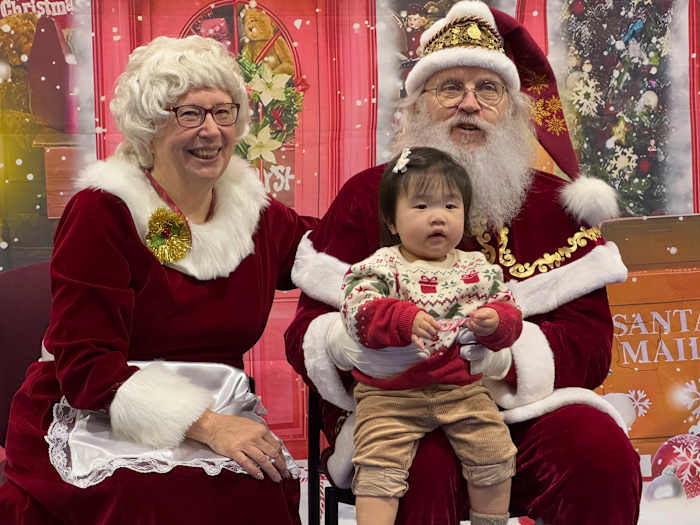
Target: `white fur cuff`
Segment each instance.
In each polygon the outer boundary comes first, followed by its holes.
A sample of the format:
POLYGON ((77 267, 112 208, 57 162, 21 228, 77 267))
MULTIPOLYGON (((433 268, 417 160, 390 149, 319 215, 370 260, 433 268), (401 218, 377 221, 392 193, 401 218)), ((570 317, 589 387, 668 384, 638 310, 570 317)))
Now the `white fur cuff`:
POLYGON ((499 381, 486 378, 484 382, 491 392, 497 404, 504 409, 509 409, 528 404, 543 398, 553 393, 555 372, 553 355, 546 337, 537 324, 526 321, 523 324, 522 334, 512 346, 512 356, 516 367, 517 383, 516 387, 504 381, 499 381))
POLYGON ((129 440, 156 448, 168 448, 177 446, 183 441, 187 430, 204 412, 213 401, 209 392, 193 384, 187 379, 168 370, 160 363, 153 363, 136 372, 125 382, 119 388, 109 409, 112 429, 118 434, 129 440))
POLYGON ((337 369, 330 357, 327 350, 327 340, 326 335, 331 324, 339 321, 340 312, 330 312, 319 316, 310 323, 305 333, 303 341, 304 361, 308 377, 316 387, 322 398, 347 411, 354 411, 354 401, 345 389, 337 369))
POLYGON ((299 243, 292 272, 292 279, 295 285, 301 289, 306 295, 335 308, 340 309, 341 291, 344 276, 350 265, 332 256, 316 250, 308 237, 310 232, 307 232, 299 243))
POLYGON ((328 458, 327 465, 328 473, 332 480, 334 485, 340 488, 350 488, 353 477, 354 471, 352 460, 354 453, 354 442, 353 437, 356 418, 354 412, 344 421, 336 440, 333 454, 328 458))

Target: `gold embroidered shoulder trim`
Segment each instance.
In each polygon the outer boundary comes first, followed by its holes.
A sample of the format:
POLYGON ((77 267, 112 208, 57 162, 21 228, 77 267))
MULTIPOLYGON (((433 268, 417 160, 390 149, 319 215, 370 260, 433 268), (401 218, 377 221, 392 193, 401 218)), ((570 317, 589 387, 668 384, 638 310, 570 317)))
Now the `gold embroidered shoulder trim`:
MULTIPOLYGON (((589 240, 595 242, 603 236, 598 227, 587 228, 581 227, 577 233, 567 239, 567 246, 561 247, 551 254, 546 252, 540 257, 532 262, 518 263, 507 246, 509 229, 505 227, 500 230, 498 251, 499 255, 498 262, 508 270, 511 275, 518 278, 524 278, 532 276, 536 272, 544 273, 560 266, 565 259, 570 258, 578 248, 586 246, 589 240)), ((496 250, 489 243, 491 236, 487 231, 476 235, 476 240, 482 246, 482 251, 490 263, 496 263, 496 250)))

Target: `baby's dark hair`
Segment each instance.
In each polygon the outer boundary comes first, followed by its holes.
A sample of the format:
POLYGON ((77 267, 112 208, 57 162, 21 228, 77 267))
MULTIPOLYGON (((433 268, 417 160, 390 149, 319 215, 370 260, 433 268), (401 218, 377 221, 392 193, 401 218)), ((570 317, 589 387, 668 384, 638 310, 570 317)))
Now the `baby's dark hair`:
POLYGON ((399 236, 391 233, 389 226, 395 224, 396 216, 396 206, 399 195, 413 186, 414 190, 420 193, 429 191, 439 184, 443 189, 456 190, 462 196, 464 211, 464 231, 469 232, 469 224, 468 219, 471 200, 471 184, 466 170, 448 154, 440 150, 429 147, 412 147, 408 156, 408 161, 402 169, 395 172, 394 168, 402 155, 397 155, 387 165, 384 171, 380 182, 378 195, 379 199, 380 241, 382 246, 391 246, 400 243, 399 236))

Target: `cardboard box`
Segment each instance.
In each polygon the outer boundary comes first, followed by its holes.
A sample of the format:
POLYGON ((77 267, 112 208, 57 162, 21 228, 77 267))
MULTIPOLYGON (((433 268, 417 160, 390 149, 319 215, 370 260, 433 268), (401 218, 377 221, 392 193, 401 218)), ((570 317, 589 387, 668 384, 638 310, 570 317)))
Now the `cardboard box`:
POLYGON ((617 243, 629 272, 627 282, 611 285, 607 288, 614 325, 613 357, 609 377, 598 390, 602 394, 624 394, 632 403, 636 417, 629 430, 631 439, 642 457, 642 472, 648 478, 651 474, 649 466, 655 452, 670 437, 686 433, 700 418, 700 274, 700 215, 619 218, 605 223, 601 227, 606 238, 617 243))

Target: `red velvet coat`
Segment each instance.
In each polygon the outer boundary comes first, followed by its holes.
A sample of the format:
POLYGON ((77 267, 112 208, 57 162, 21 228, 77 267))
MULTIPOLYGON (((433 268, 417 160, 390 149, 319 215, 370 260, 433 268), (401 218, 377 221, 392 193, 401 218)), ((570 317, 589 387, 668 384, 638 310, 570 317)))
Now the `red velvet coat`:
MULTIPOLYGON (((153 206, 164 206, 137 168, 116 160, 97 164, 83 176, 83 185, 92 187, 79 192, 68 204, 58 226, 51 265, 52 288, 51 322, 43 343, 56 361, 33 363, 13 403, 7 442, 7 484, 0 489, 0 523, 16 523, 21 514, 28 524, 51 523, 56 519, 75 524, 154 523, 220 523, 223 515, 237 523, 298 523, 299 481, 291 480, 278 484, 225 470, 213 477, 198 468, 178 467, 166 474, 143 474, 122 468, 97 485, 82 490, 63 482, 50 462, 44 437, 52 418, 52 406, 63 395, 75 409, 109 409, 124 382, 136 379, 137 368, 126 365, 128 360, 169 360, 223 363, 243 369, 242 355, 257 342, 265 327, 276 289, 292 289, 290 272, 299 238, 316 221, 298 216, 290 209, 267 196, 249 167, 235 158, 217 185, 216 209, 208 225, 193 225, 193 251, 173 267, 160 264, 144 243, 144 228, 153 206), (206 247, 214 256, 201 255, 206 247)), ((184 424, 177 410, 160 414, 163 423, 184 424)), ((187 391, 174 403, 185 405, 187 391)), ((129 415, 138 421, 139 411, 135 409, 129 415)), ((157 383, 150 392, 156 398, 157 383)))

